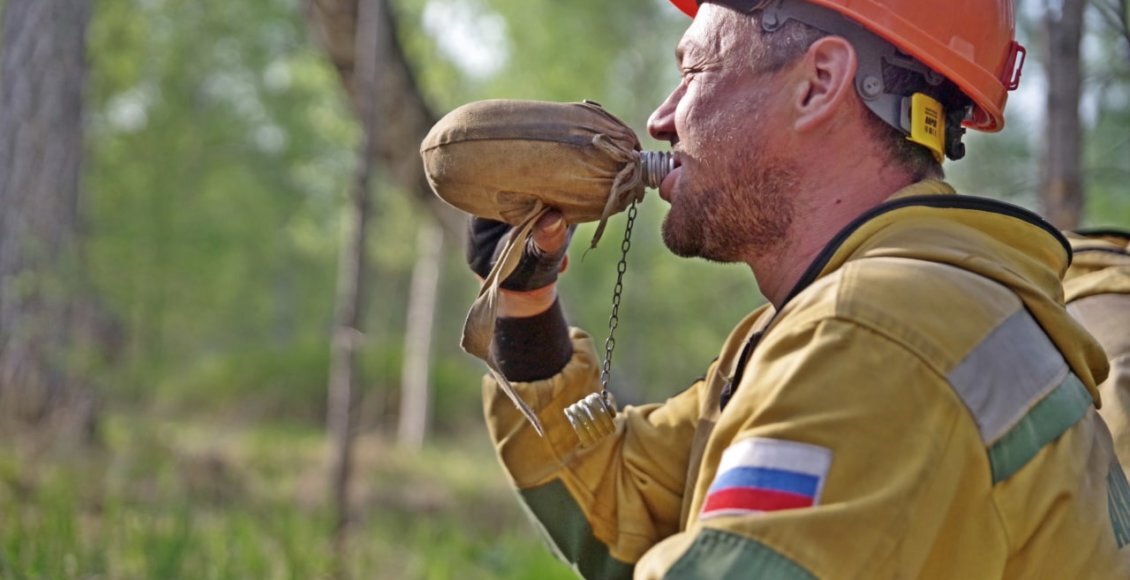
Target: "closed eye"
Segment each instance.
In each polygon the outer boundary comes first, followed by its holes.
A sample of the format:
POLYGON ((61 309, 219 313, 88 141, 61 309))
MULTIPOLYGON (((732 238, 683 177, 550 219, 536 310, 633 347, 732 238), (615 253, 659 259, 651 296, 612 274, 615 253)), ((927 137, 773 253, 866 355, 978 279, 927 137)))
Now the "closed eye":
POLYGON ((701 73, 703 69, 696 67, 691 68, 681 68, 681 75, 684 80, 689 81, 693 79, 697 74, 701 73))

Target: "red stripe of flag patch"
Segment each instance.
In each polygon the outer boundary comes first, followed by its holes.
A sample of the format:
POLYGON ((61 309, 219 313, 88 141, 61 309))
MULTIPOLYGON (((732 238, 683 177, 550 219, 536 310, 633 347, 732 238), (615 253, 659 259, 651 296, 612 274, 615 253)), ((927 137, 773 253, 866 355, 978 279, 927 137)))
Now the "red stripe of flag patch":
POLYGON ((766 512, 817 506, 833 453, 825 447, 791 441, 763 438, 748 438, 735 443, 724 451, 717 475, 708 491, 700 517, 704 519, 716 516, 766 512))

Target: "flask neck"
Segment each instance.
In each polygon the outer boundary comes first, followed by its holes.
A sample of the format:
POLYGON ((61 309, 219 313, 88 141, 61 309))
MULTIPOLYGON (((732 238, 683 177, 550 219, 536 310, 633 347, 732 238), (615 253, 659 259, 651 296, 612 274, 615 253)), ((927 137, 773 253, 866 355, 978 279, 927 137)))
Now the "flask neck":
POLYGON ((673 154, 668 151, 644 151, 640 153, 640 160, 642 172, 642 180, 645 186, 654 189, 658 189, 663 180, 674 168, 674 161, 673 154))

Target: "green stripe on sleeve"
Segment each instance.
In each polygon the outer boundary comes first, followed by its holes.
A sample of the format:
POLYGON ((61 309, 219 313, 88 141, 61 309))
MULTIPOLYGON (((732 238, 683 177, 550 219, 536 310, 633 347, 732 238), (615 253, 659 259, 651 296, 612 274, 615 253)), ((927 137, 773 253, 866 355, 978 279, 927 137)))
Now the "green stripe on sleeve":
POLYGON ((1038 402, 1028 413, 999 440, 990 447, 988 451, 994 484, 1009 478, 1030 461, 1043 447, 1056 439, 1082 418, 1093 403, 1090 395, 1082 383, 1073 373, 1069 373, 1065 380, 1046 397, 1038 402))
POLYGON ((1111 464, 1107 479, 1108 483, 1108 507, 1112 528, 1116 543, 1119 549, 1130 543, 1130 486, 1120 464, 1116 460, 1111 464))
POLYGON ((806 580, 815 579, 814 575, 790 559, 754 539, 716 529, 706 528, 699 532, 698 536, 687 550, 665 575, 665 580, 720 578, 756 578, 760 580, 806 580))
POLYGON ((548 542, 558 558, 572 566, 585 578, 614 579, 631 579, 635 566, 612 557, 606 544, 597 539, 581 508, 560 480, 554 480, 549 483, 534 488, 518 490, 525 505, 530 511, 535 523, 542 529, 548 542))

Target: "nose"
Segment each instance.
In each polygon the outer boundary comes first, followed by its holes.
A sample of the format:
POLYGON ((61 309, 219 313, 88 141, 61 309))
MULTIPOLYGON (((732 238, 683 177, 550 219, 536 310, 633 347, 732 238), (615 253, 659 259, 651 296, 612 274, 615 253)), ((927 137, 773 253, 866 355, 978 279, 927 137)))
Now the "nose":
POLYGON ((673 146, 678 140, 678 135, 675 123, 675 113, 681 91, 681 86, 675 89, 656 109, 648 119, 647 127, 649 135, 657 140, 667 141, 673 146))

